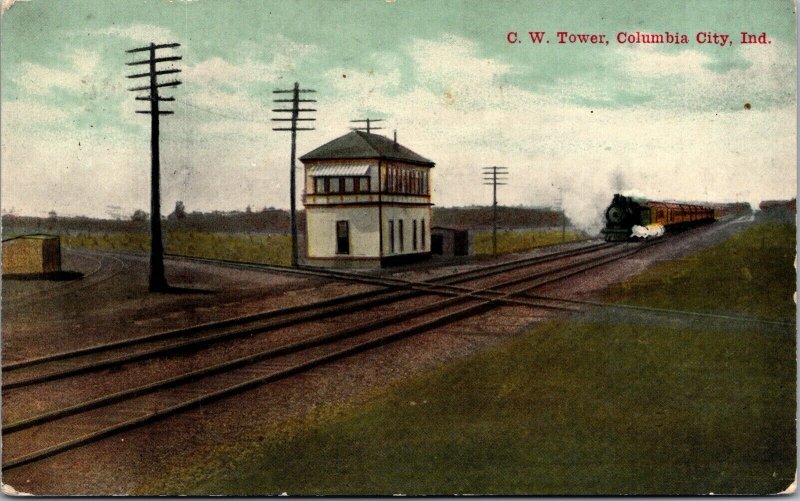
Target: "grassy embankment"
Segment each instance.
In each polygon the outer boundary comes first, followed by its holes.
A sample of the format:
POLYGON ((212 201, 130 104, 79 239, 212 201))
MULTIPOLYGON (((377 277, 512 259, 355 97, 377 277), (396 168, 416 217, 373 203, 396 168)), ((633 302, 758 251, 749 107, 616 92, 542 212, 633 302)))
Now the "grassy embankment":
MULTIPOLYGON (((244 235, 187 231, 172 231, 165 234, 166 252, 173 254, 248 262, 282 265, 290 265, 291 242, 290 236, 281 234, 273 235, 244 235)), ((81 233, 83 234, 61 236, 63 245, 72 247, 87 248, 112 249, 130 251, 149 251, 149 235, 144 233, 81 233)))
MULTIPOLYGON (((556 244, 562 242, 562 232, 557 230, 516 229, 518 230, 498 230, 497 237, 497 254, 503 254, 523 251, 543 246, 556 244)), ((493 254, 492 230, 475 230, 473 234, 473 254, 479 256, 493 254)), ((566 231, 564 235, 564 241, 568 242, 587 238, 584 233, 577 231, 566 231)))
MULTIPOLYGON (((269 235, 250 235, 177 230, 165 232, 166 253, 229 260, 281 265, 290 265, 290 236, 281 234, 269 235)), ((62 245, 73 247, 122 250, 129 251, 149 251, 149 235, 145 233, 88 232, 62 235, 62 245)), ((532 230, 506 230, 498 232, 498 254, 518 252, 542 246, 556 244, 562 241, 561 232, 556 230, 532 230)), ((491 231, 479 230, 474 234, 474 254, 479 255, 490 255, 492 251, 492 238, 491 231)), ((565 235, 565 241, 573 241, 586 237, 582 232, 568 231, 565 235)))
MULTIPOLYGON (((657 315, 606 312, 545 324, 490 350, 379 391, 364 404, 325 408, 277 429, 257 430, 264 442, 246 441, 205 453, 191 466, 139 487, 142 493, 162 488, 174 492, 234 494, 289 493, 293 494, 490 493, 582 494, 605 493, 776 493, 791 484, 795 469, 795 326, 657 315)), ((679 261, 663 263, 608 293, 617 302, 740 315, 794 322, 794 226, 758 226, 720 245, 679 261)))

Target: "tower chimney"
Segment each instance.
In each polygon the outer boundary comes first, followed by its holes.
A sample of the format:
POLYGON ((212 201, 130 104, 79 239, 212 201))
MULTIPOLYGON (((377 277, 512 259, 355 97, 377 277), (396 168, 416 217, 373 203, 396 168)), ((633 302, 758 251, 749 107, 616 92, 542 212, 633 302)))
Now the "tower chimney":
POLYGON ((397 131, 398 130, 394 129, 394 145, 396 148, 397 144, 397 131))

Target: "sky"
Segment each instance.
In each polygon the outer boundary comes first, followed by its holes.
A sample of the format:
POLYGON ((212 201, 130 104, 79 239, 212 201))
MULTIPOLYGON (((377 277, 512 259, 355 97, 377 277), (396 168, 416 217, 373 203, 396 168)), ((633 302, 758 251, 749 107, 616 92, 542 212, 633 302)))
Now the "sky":
POLYGON ((794 197, 796 192, 796 31, 793 1, 616 1, 340 0, 318 1, 170 0, 30 0, 16 2, 3 14, 0 38, 0 206, 4 212, 122 217, 149 206, 149 116, 134 113, 145 103, 134 101, 127 62, 137 59, 124 50, 150 43, 178 42, 182 85, 167 92, 177 100, 166 107, 176 113, 162 118, 162 206, 167 214, 180 199, 189 211, 289 208, 289 135, 272 131, 273 89, 291 87, 295 81, 316 91, 316 130, 298 134, 298 156, 348 132, 353 118, 382 118, 383 133, 433 161, 433 202, 440 206, 491 204, 491 188, 482 185, 480 168, 493 165, 508 166, 510 181, 498 191, 499 204, 547 207, 561 198, 568 216, 584 227, 598 227, 602 211, 616 191, 656 199, 692 201, 750 201, 794 197), (687 34, 687 44, 618 44, 618 32, 687 34), (558 44, 557 32, 605 34, 610 44, 558 44), (698 44, 697 32, 730 34, 732 45, 698 44), (766 35, 770 44, 740 45, 741 31, 766 35), (550 43, 530 44, 528 31, 543 31, 550 43), (508 32, 519 32, 520 43, 508 43, 508 32))

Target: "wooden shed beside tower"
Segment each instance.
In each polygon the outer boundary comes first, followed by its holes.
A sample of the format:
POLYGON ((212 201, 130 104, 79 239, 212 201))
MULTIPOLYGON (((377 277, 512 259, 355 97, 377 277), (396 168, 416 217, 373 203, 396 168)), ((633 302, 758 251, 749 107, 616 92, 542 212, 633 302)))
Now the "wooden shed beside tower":
POLYGON ((434 163, 393 140, 380 135, 357 130, 333 140, 300 157, 305 167, 303 202, 306 212, 306 262, 312 265, 341 267, 386 266, 430 258, 431 226, 431 173, 434 163))

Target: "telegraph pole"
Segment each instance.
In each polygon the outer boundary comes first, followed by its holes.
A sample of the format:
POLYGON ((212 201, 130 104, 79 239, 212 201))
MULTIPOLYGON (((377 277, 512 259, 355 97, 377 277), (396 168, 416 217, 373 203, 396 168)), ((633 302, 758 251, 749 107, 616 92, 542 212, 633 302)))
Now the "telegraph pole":
POLYGON ((157 63, 170 62, 181 60, 181 56, 156 57, 156 50, 180 47, 179 43, 156 44, 152 43, 148 46, 137 48, 126 51, 128 53, 149 52, 148 59, 126 63, 130 66, 139 65, 148 65, 148 71, 126 76, 130 78, 149 78, 149 84, 128 89, 134 92, 148 91, 148 96, 136 96, 136 100, 150 102, 150 110, 137 110, 136 113, 151 115, 151 213, 150 217, 151 241, 149 280, 149 288, 150 292, 166 291, 169 287, 165 277, 163 255, 164 251, 160 209, 160 176, 159 119, 160 115, 173 114, 173 111, 163 111, 159 109, 159 101, 174 101, 174 97, 161 97, 157 89, 165 87, 176 87, 182 83, 177 80, 159 83, 158 76, 179 73, 181 69, 173 68, 158 70, 157 63))
POLYGON ((372 130, 380 130, 384 128, 380 127, 371 127, 371 124, 375 122, 382 122, 384 119, 377 119, 365 118, 367 119, 352 120, 349 122, 354 123, 366 123, 366 127, 351 127, 351 130, 364 130, 368 133, 371 133, 372 130))
POLYGON ((295 178, 296 162, 296 137, 297 131, 315 130, 309 127, 298 127, 297 122, 302 121, 315 121, 315 118, 300 117, 300 112, 315 112, 316 109, 300 108, 300 103, 312 103, 317 101, 312 99, 301 99, 300 94, 305 93, 313 93, 317 91, 310 89, 299 89, 299 83, 295 82, 293 89, 285 89, 273 90, 274 94, 292 94, 291 99, 274 99, 274 103, 291 103, 292 107, 288 109, 284 108, 271 110, 277 113, 291 113, 290 118, 271 118, 277 122, 290 122, 290 127, 274 127, 272 131, 291 131, 291 153, 290 176, 290 220, 291 242, 291 267, 298 267, 298 252, 296 210, 296 182, 295 178))
POLYGON ((497 252, 497 185, 505 185, 508 178, 508 167, 503 167, 494 166, 492 167, 483 167, 484 185, 491 185, 493 188, 493 255, 496 256, 497 252))

